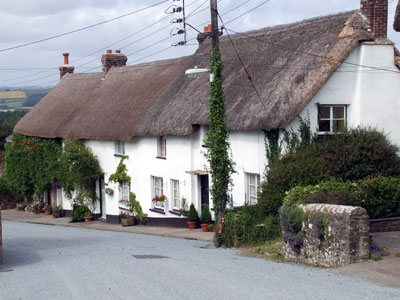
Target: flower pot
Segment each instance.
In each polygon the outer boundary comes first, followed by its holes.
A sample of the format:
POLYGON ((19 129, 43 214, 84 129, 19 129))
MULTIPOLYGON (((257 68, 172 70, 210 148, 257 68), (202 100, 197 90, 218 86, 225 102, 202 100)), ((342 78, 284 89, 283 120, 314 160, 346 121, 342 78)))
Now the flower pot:
POLYGON ((211 232, 215 232, 215 227, 208 227, 208 231, 211 232))
POLYGON ((45 212, 46 215, 51 215, 52 214, 52 210, 51 209, 47 209, 45 212))
POLYGON ((208 232, 208 224, 206 223, 202 223, 201 226, 203 232, 208 232))
POLYGON ((122 218, 121 219, 121 224, 123 227, 127 226, 131 226, 135 225, 135 220, 134 216, 128 216, 130 217, 122 218))
POLYGON ((40 208, 39 208, 34 212, 37 214, 38 214, 42 213, 42 209, 40 208))
POLYGON ((93 216, 89 216, 91 217, 84 217, 85 222, 92 222, 93 220, 93 216))
POLYGON ((192 222, 188 221, 189 229, 194 230, 192 229, 196 229, 197 225, 197 222, 192 222))

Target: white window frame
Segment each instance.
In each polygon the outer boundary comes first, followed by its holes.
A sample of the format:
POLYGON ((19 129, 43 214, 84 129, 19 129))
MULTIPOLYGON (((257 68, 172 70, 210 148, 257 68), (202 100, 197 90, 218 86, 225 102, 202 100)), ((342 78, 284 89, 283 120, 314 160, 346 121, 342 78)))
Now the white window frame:
POLYGON ((119 200, 129 200, 130 192, 129 182, 127 181, 123 181, 119 188, 119 200))
MULTIPOLYGON (((152 199, 156 196, 162 195, 164 194, 163 181, 163 177, 151 176, 152 186, 152 199)), ((165 205, 165 201, 161 202, 152 202, 153 207, 155 208, 164 209, 165 205)))
POLYGON ((340 131, 336 131, 336 133, 333 129, 333 125, 334 121, 337 121, 344 120, 344 126, 346 129, 347 125, 347 105, 341 104, 343 105, 331 105, 327 104, 321 105, 321 103, 318 107, 318 112, 317 110, 318 117, 317 121, 318 129, 318 134, 320 135, 331 134, 335 134, 340 133, 340 131), (344 117, 342 118, 334 118, 333 115, 333 108, 335 107, 343 107, 344 113, 344 117), (320 112, 319 111, 320 107, 329 107, 330 109, 329 118, 320 118, 319 116, 320 112), (319 129, 320 125, 320 121, 329 121, 330 125, 329 126, 329 131, 320 131, 319 129))
POLYGON ((125 143, 122 141, 115 141, 115 154, 118 155, 125 155, 125 143))
POLYGON ((246 204, 252 205, 257 204, 258 196, 258 192, 260 185, 260 174, 254 173, 245 173, 246 182, 246 194, 245 201, 246 199, 246 204), (252 185, 254 188, 255 194, 251 193, 252 189, 251 190, 252 185), (256 180, 251 180, 254 179, 256 180))
POLYGON ((159 136, 157 140, 157 157, 160 157, 165 158, 166 156, 166 137, 164 136, 159 136))
POLYGON ((171 179, 171 206, 172 206, 174 210, 180 210, 181 205, 180 192, 180 185, 179 180, 171 179))

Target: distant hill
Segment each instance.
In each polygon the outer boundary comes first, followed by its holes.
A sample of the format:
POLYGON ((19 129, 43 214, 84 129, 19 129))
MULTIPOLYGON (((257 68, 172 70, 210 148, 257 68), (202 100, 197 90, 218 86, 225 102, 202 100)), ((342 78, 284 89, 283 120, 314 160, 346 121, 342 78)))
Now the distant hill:
POLYGON ((32 107, 36 105, 52 88, 9 88, 5 87, 0 89, 0 109, 10 109, 22 107, 32 107))

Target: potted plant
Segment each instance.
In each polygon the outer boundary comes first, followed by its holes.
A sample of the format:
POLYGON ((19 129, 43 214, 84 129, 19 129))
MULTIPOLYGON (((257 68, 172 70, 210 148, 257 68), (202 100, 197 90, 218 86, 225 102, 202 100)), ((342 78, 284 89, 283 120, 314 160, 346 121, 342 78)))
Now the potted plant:
POLYGON ((142 223, 146 223, 147 217, 143 212, 141 207, 139 203, 136 199, 136 195, 132 192, 130 192, 129 200, 120 200, 120 202, 125 208, 120 213, 121 225, 124 226, 132 226, 136 224, 136 215, 142 223))
POLYGON ((208 231, 211 232, 215 232, 215 225, 213 224, 208 224, 208 231))
POLYGON ((51 215, 52 213, 52 206, 51 205, 47 205, 45 209, 45 214, 47 215, 51 215))
POLYGON ((84 216, 84 221, 87 222, 92 222, 93 220, 93 216, 91 212, 92 211, 87 211, 84 216))
POLYGON ((54 206, 52 209, 54 219, 55 218, 63 217, 62 216, 62 207, 60 205, 56 205, 58 206, 54 206))
POLYGON ((187 216, 188 212, 188 208, 187 199, 184 197, 182 197, 180 212, 182 216, 187 216))
POLYGON ((211 215, 209 209, 209 205, 205 203, 202 209, 201 215, 200 217, 201 225, 203 232, 208 232, 208 225, 211 221, 211 215))
POLYGON ((121 225, 124 227, 128 226, 132 226, 135 225, 135 217, 133 215, 129 215, 129 213, 125 211, 121 211, 119 215, 120 215, 121 225))
POLYGON ((193 202, 190 206, 187 217, 189 228, 191 230, 196 228, 197 226, 198 219, 199 219, 197 211, 195 208, 193 202))

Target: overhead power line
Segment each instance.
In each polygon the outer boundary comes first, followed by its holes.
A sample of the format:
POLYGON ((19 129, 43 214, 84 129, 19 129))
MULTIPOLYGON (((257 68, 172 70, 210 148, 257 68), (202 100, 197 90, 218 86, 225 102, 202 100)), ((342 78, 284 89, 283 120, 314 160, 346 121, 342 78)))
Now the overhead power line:
POLYGON ((35 41, 11 47, 2 49, 0 49, 0 52, 3 52, 35 44, 43 42, 57 38, 68 35, 85 30, 101 25, 107 23, 129 16, 136 13, 141 12, 148 9, 156 6, 169 1, 170 0, 165 0, 154 4, 140 9, 135 11, 133 11, 123 15, 107 20, 94 24, 84 27, 71 31, 60 34, 35 41))

